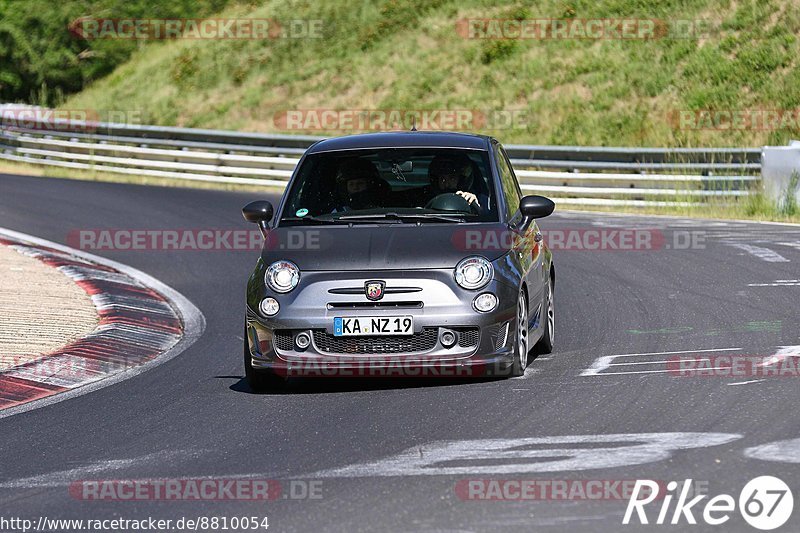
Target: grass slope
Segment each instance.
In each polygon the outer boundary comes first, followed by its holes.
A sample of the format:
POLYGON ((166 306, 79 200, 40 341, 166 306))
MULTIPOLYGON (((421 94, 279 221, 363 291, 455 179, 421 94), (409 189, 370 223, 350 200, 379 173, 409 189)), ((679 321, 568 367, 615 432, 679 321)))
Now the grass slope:
POLYGON ((505 142, 555 144, 669 146, 748 146, 782 144, 800 133, 794 120, 775 130, 686 130, 670 118, 679 110, 797 109, 800 105, 799 45, 800 11, 797 0, 663 0, 659 2, 628 0, 505 2, 470 0, 386 0, 358 3, 342 0, 285 2, 274 0, 232 5, 219 16, 322 20, 323 37, 311 39, 240 40, 185 40, 144 45, 110 75, 68 99, 61 107, 135 111, 147 123, 255 131, 281 131, 274 114, 293 109, 441 109, 520 110, 526 118, 510 128, 484 130, 505 142), (456 31, 456 20, 464 18, 622 18, 705 20, 713 30, 697 38, 642 40, 537 40, 515 41, 464 39, 456 31))

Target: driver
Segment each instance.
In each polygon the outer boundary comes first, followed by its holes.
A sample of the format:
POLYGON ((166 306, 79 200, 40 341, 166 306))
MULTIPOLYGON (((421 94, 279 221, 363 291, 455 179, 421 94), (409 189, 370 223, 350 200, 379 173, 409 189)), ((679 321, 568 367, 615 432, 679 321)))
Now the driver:
POLYGON ((340 164, 336 179, 336 189, 335 194, 337 205, 333 212, 339 212, 353 210, 369 209, 378 207, 378 197, 380 192, 379 173, 373 164, 363 159, 354 158, 345 160, 340 164))
POLYGON ((471 207, 479 213, 483 210, 481 203, 477 195, 469 191, 473 182, 473 166, 470 160, 465 156, 440 155, 434 157, 429 166, 428 172, 430 183, 430 197, 435 197, 441 194, 452 193, 464 198, 471 207))

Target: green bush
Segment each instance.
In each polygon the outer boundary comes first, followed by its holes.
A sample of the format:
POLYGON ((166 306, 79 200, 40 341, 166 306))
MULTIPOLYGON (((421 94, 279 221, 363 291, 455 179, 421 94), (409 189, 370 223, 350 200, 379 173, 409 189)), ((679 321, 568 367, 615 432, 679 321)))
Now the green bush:
POLYGON ((48 0, 0 0, 0 102, 24 102, 55 106, 63 96, 80 91, 93 81, 104 77, 129 58, 142 44, 134 40, 116 39, 87 40, 69 31, 70 23, 81 17, 114 18, 186 18, 206 16, 223 9, 229 0, 174 0, 158 3, 146 0, 74 0, 63 2, 48 0))

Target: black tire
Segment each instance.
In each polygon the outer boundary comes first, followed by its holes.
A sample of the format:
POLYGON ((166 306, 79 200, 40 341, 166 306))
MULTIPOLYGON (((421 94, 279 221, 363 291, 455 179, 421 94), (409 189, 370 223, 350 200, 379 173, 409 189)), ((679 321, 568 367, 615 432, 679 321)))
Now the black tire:
POLYGON ((252 367, 246 328, 245 327, 244 342, 244 364, 246 380, 251 390, 258 392, 274 391, 283 390, 286 385, 285 379, 271 372, 262 370, 257 370, 252 367))
POLYGON ((534 347, 536 354, 551 354, 554 344, 554 286, 552 276, 549 280, 547 294, 543 307, 544 317, 544 334, 534 347))
POLYGON ((529 352, 529 334, 527 326, 528 320, 528 310, 527 299, 524 290, 519 293, 517 306, 514 351, 514 360, 511 369, 511 373, 512 377, 518 377, 523 376, 529 360, 528 352, 529 352))

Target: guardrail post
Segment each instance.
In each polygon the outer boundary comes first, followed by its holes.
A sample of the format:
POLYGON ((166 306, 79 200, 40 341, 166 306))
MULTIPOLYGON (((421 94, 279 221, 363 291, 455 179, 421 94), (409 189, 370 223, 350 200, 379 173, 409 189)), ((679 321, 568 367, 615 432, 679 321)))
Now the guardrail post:
POLYGON ((793 196, 795 202, 800 202, 800 187, 798 183, 798 176, 800 176, 800 141, 791 141, 789 146, 766 146, 762 148, 762 166, 761 170, 764 189, 768 197, 777 204, 779 208, 783 208, 788 200, 793 196))

